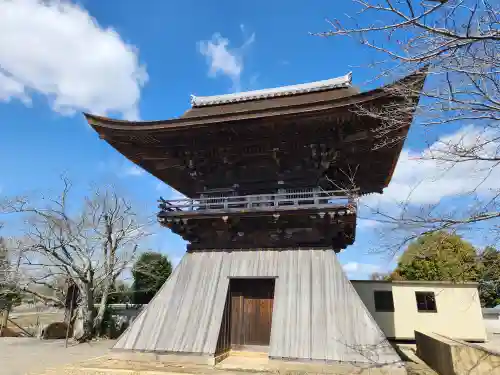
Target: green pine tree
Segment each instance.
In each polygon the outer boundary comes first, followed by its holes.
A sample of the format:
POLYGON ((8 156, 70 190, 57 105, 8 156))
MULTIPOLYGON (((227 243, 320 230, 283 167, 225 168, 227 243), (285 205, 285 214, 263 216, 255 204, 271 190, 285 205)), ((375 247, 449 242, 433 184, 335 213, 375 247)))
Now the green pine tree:
POLYGON ((133 303, 138 304, 147 304, 154 296, 171 274, 172 270, 172 264, 166 256, 162 254, 154 252, 144 252, 139 258, 133 266, 132 273, 134 279, 133 290, 133 303))

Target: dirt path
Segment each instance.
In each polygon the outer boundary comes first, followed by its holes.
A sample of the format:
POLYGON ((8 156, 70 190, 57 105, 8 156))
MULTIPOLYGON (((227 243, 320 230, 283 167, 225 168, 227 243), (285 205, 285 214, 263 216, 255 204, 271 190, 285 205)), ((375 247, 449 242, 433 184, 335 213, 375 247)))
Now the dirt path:
POLYGON ((33 338, 11 338, 5 337, 0 339, 0 373, 3 375, 24 375, 28 373, 40 372, 47 368, 76 362, 107 354, 114 343, 112 340, 108 340, 98 341, 86 344, 70 345, 66 349, 64 346, 64 340, 41 340, 33 338))

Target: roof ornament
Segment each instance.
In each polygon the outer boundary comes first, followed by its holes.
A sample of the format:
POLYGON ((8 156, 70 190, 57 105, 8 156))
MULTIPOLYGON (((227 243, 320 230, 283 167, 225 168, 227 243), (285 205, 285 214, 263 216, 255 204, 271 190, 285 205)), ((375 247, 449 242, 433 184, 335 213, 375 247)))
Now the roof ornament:
POLYGON ((190 98, 192 107, 201 107, 213 105, 227 104, 254 100, 258 100, 278 97, 289 96, 313 92, 323 91, 340 88, 346 88, 351 86, 352 78, 352 72, 345 74, 347 75, 326 80, 294 85, 285 86, 267 89, 256 90, 244 92, 221 95, 207 96, 199 96, 191 95, 190 98))

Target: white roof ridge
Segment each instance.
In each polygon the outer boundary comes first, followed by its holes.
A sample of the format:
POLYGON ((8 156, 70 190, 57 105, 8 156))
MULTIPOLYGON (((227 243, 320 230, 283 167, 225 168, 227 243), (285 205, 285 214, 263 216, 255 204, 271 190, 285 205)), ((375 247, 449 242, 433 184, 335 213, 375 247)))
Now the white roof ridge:
POLYGON ((221 104, 226 104, 254 100, 264 99, 274 97, 279 97, 327 90, 337 88, 351 87, 352 72, 346 73, 346 75, 325 80, 293 85, 237 93, 209 96, 199 96, 191 95, 191 103, 192 107, 200 107, 221 104))

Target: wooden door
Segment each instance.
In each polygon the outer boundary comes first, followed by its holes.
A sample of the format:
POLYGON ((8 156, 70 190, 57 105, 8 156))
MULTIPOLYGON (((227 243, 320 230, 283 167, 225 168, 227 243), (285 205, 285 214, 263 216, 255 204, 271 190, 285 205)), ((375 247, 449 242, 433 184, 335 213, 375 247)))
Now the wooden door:
POLYGON ((274 289, 274 279, 232 279, 230 282, 231 308, 231 346, 234 348, 246 348, 254 346, 269 346, 272 320, 274 289))

